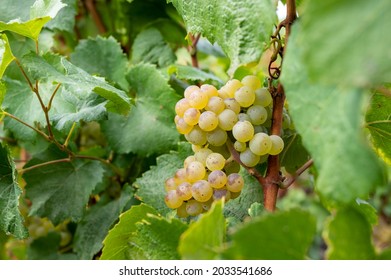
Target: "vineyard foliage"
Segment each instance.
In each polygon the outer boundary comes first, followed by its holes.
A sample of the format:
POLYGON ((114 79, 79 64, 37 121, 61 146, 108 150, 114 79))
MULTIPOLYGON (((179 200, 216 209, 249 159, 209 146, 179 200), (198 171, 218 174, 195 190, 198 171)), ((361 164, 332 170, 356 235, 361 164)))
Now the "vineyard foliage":
POLYGON ((2 0, 0 7, 0 259, 308 259, 391 259, 391 39, 388 29, 391 25, 391 2, 387 0, 278 1, 274 0, 193 0, 2 0), (183 98, 186 87, 209 84, 219 89, 232 79, 241 80, 247 76, 256 76, 271 93, 274 102, 268 109, 267 133, 282 135, 284 150, 251 168, 240 161, 232 146, 232 133, 228 132, 227 148, 232 155, 226 157, 228 163, 241 164, 239 174, 244 180, 244 187, 237 198, 215 200, 201 215, 183 218, 165 204, 165 184, 194 152, 194 148, 177 130, 174 119, 176 103, 183 98), (274 186, 277 202, 270 207, 270 191, 274 186), (279 182, 271 180, 272 173, 277 175, 279 182))

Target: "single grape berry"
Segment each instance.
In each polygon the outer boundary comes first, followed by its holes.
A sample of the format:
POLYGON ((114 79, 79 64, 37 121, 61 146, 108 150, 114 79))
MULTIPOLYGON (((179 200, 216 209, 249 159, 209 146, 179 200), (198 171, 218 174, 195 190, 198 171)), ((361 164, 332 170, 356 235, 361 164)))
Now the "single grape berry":
POLYGON ((252 124, 250 122, 246 121, 238 121, 234 126, 232 130, 232 133, 234 137, 237 141, 244 142, 251 140, 254 135, 254 128, 252 124))
POLYGON ((208 181, 204 180, 199 180, 193 184, 191 189, 192 195, 194 199, 200 202, 205 202, 209 200, 212 196, 213 194, 213 190, 208 181))
POLYGON ((232 173, 234 174, 230 174, 227 178, 227 189, 231 192, 239 192, 243 189, 244 183, 244 181, 241 175, 237 173, 232 173))
POLYGON ((221 154, 217 153, 210 153, 206 159, 206 166, 210 171, 221 170, 224 168, 225 164, 225 159, 221 154))
POLYGON ((178 195, 176 191, 177 190, 172 190, 168 191, 165 197, 165 202, 168 208, 175 209, 181 206, 183 202, 183 201, 178 195))
POLYGON ((227 181, 227 177, 225 173, 223 171, 219 170, 215 170, 210 173, 208 177, 208 181, 213 189, 220 189, 224 187, 226 185, 227 181))
POLYGON ((269 136, 272 143, 271 150, 270 148, 269 154, 272 155, 277 155, 282 152, 282 151, 284 148, 284 143, 281 137, 277 135, 271 135, 269 136))
POLYGON ((195 161, 190 163, 189 164, 186 169, 186 173, 188 181, 191 182, 195 182, 204 178, 205 176, 205 167, 201 162, 195 161))

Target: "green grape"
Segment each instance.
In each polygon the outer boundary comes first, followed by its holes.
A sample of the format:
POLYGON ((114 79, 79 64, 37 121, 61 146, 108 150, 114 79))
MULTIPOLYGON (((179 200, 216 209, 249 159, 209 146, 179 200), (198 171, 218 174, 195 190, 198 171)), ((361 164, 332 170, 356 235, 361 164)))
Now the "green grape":
POLYGON ((254 128, 252 124, 250 122, 246 121, 238 121, 234 126, 232 130, 232 133, 234 137, 237 141, 244 142, 251 140, 254 135, 254 128))
POLYGON ((200 112, 198 109, 192 108, 188 108, 184 113, 183 118, 186 123, 191 126, 193 126, 197 124, 200 117, 200 112))
POLYGON ((195 159, 199 162, 201 162, 205 167, 206 163, 206 158, 207 158, 209 154, 213 153, 213 151, 208 148, 202 148, 194 154, 195 159))
POLYGON ((218 125, 219 120, 218 119, 217 115, 214 112, 210 111, 206 111, 202 113, 199 118, 199 124, 198 124, 201 129, 207 132, 214 130, 218 125))
POLYGON ((259 105, 254 105, 250 107, 249 107, 247 111, 247 115, 248 115, 250 119, 252 124, 257 125, 263 124, 267 119, 268 116, 267 111, 265 108, 259 105))
POLYGON ((188 98, 189 102, 189 103, 193 108, 200 109, 204 109, 207 104, 209 100, 209 98, 208 94, 200 90, 195 90, 197 91, 193 91, 188 98))
POLYGON ((190 132, 193 128, 193 126, 186 123, 184 119, 182 118, 178 118, 176 122, 176 127, 177 131, 181 134, 185 134, 190 133, 190 132))
POLYGON ((192 144, 191 147, 192 147, 192 151, 195 153, 201 149, 204 148, 200 145, 196 145, 192 144))
POLYGON ((238 116, 238 120, 241 121, 246 121, 251 122, 251 120, 249 116, 245 113, 239 113, 238 116))
POLYGON ((254 135, 254 137, 250 140, 249 145, 249 147, 252 153, 256 154, 257 155, 264 155, 268 154, 272 146, 272 143, 270 137, 265 133, 258 133, 254 135))
POLYGON ((209 98, 218 96, 218 92, 216 88, 212 85, 206 84, 202 85, 201 85, 200 89, 207 94, 209 98))
POLYGON ((265 107, 269 106, 272 102, 272 98, 270 93, 267 88, 260 88, 255 91, 255 99, 254 103, 255 105, 259 105, 265 107))
POLYGON ((213 194, 213 190, 209 183, 205 180, 199 180, 193 184, 191 189, 192 195, 194 199, 200 202, 205 202, 209 200, 212 196, 213 194))
POLYGON ((209 211, 212 205, 213 201, 213 199, 211 199, 205 202, 202 202, 201 205, 203 209, 203 211, 209 211))
POLYGON ((236 173, 231 173, 227 178, 227 189, 231 192, 239 192, 243 189, 244 185, 244 182, 243 178, 240 174, 236 173))
POLYGON ((251 152, 251 151, 248 147, 245 151, 240 153, 240 159, 243 164, 249 167, 253 167, 259 163, 260 158, 261 157, 251 152))
POLYGON ((205 176, 205 167, 201 162, 195 161, 190 163, 189 164, 186 169, 186 173, 188 181, 191 182, 195 182, 204 178, 205 176))
POLYGON ((206 135, 207 137, 207 141, 210 145, 217 146, 221 146, 225 144, 227 140, 227 132, 219 128, 217 128, 214 130, 209 132, 208 131, 206 135))
POLYGON ((224 110, 226 105, 225 104, 224 100, 220 97, 216 96, 214 96, 210 98, 206 107, 205 108, 206 110, 214 112, 215 114, 219 114, 224 110))
POLYGON ((254 128, 255 135, 257 133, 264 133, 268 134, 268 132, 267 128, 261 125, 255 125, 254 128))
POLYGON ((229 89, 224 86, 222 87, 218 90, 218 96, 223 99, 231 98, 234 96, 230 96, 230 92, 227 90, 229 89))
POLYGON ((231 194, 229 190, 225 189, 217 189, 213 190, 213 198, 214 200, 218 200, 224 198, 226 202, 230 200, 231 196, 231 194))
POLYGON ((177 216, 180 218, 187 218, 189 215, 186 210, 186 205, 188 204, 184 202, 180 207, 178 207, 176 211, 177 211, 177 216))
POLYGON ((186 170, 185 168, 181 168, 177 170, 174 176, 175 180, 176 180, 176 184, 178 185, 182 183, 187 181, 187 177, 186 170))
POLYGON ((247 75, 249 76, 245 76, 241 81, 242 84, 251 88, 254 90, 255 90, 261 87, 261 82, 257 76, 253 75, 247 75))
POLYGON ((227 98, 229 99, 225 99, 224 102, 226 109, 229 109, 233 111, 237 114, 239 114, 241 110, 240 104, 233 98, 227 98))
POLYGON ((240 170, 240 165, 239 163, 235 161, 230 161, 232 162, 227 163, 224 168, 225 173, 227 174, 238 173, 240 170))
POLYGON ((221 154, 217 153, 210 153, 206 159, 206 166, 210 171, 221 170, 224 168, 225 164, 225 159, 221 154))
POLYGON ((185 136, 186 140, 192 144, 202 146, 207 143, 206 133, 201 129, 200 129, 198 125, 197 125, 193 127, 193 128, 189 133, 185 134, 185 136))
POLYGON ((236 91, 234 96, 236 100, 240 105, 241 106, 246 108, 250 106, 254 103, 255 97, 255 93, 253 89, 247 86, 244 86, 242 87, 236 91))
POLYGON ((175 110, 176 114, 180 117, 183 117, 184 113, 187 109, 191 108, 190 104, 186 98, 183 98, 178 101, 175 106, 175 110))
POLYGON ((165 189, 166 191, 175 190, 177 187, 176 179, 173 176, 172 178, 168 178, 165 182, 165 189))
POLYGON ((226 109, 218 115, 218 120, 219 124, 218 124, 220 128, 226 131, 228 131, 232 130, 233 126, 237 123, 238 119, 238 118, 237 114, 233 111, 229 109, 226 109))
POLYGON ((235 141, 234 146, 234 147, 236 151, 241 152, 245 151, 246 147, 247 149, 246 143, 238 141, 235 141))
POLYGON ((215 189, 220 189, 224 187, 226 185, 227 181, 227 177, 225 173, 223 171, 219 170, 215 170, 210 173, 208 177, 208 182, 209 182, 211 187, 215 189))
POLYGON ((290 116, 286 113, 284 111, 283 115, 282 124, 282 128, 285 129, 289 129, 291 126, 291 121, 290 116))
POLYGON ((231 79, 233 80, 229 80, 224 87, 228 93, 229 97, 232 98, 233 98, 236 91, 244 85, 240 82, 240 81, 236 79, 231 79))
POLYGON ((194 155, 190 156, 188 156, 184 161, 184 168, 187 168, 188 164, 192 162, 196 161, 196 159, 194 155))
POLYGON ((191 216, 196 216, 202 213, 203 211, 202 204, 199 202, 193 199, 191 200, 189 200, 186 204, 186 212, 191 216))
POLYGON ((181 200, 176 191, 176 190, 172 190, 168 191, 165 197, 165 202, 168 208, 175 209, 181 206, 183 202, 182 198, 181 200))
POLYGON ((283 151, 284 147, 284 143, 281 137, 277 135, 271 135, 269 136, 272 143, 272 144, 271 148, 269 152, 270 155, 277 155, 281 153, 283 151))
POLYGON ((190 200, 192 197, 192 186, 190 183, 186 182, 184 182, 179 185, 176 190, 178 197, 184 201, 190 200))
POLYGON ((188 86, 185 90, 184 93, 184 97, 188 99, 189 98, 191 93, 195 91, 199 91, 200 89, 199 87, 195 85, 190 85, 192 86, 188 86))

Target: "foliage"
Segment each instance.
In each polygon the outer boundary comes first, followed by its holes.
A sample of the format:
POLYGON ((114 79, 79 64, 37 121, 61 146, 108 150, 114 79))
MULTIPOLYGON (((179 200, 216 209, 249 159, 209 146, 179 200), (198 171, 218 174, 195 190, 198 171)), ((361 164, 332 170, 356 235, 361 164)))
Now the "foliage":
POLYGON ((389 51, 390 1, 341 0, 323 1, 282 1, 287 7, 287 19, 278 22, 275 0, 220 1, 150 0, 83 1, 79 0, 3 0, 0 9, 0 259, 323 259, 391 259, 391 239, 384 234, 391 229, 391 180, 391 97, 389 51), (211 84, 219 88, 233 78, 240 80, 247 75, 255 75, 271 93, 274 106, 266 106, 270 117, 264 127, 267 133, 281 135, 285 145, 283 152, 251 168, 244 165, 228 140, 227 148, 209 147, 228 154, 226 163, 239 162, 245 185, 239 197, 227 201, 215 200, 209 210, 198 217, 179 218, 165 203, 165 183, 197 148, 186 143, 175 127, 175 105, 189 85, 211 84))

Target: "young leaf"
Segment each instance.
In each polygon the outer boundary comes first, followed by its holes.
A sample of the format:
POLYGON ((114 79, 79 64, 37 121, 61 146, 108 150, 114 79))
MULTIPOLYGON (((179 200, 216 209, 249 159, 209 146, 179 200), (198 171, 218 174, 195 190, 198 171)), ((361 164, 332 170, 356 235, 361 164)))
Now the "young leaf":
POLYGON ((149 171, 145 172, 142 177, 137 179, 135 183, 136 188, 138 189, 136 194, 139 199, 147 204, 152 206, 160 213, 164 215, 172 211, 165 205, 164 198, 166 193, 165 188, 165 180, 174 175, 177 169, 181 168, 183 166, 183 162, 186 157, 190 155, 191 151, 190 145, 185 143, 179 143, 178 153, 173 151, 171 153, 162 155, 158 157, 156 166, 152 166, 149 171))
POLYGON ((304 259, 309 248, 313 240, 316 230, 316 222, 313 216, 308 213, 297 209, 284 212, 277 212, 273 214, 264 215, 254 219, 250 222, 245 224, 234 232, 232 236, 232 243, 226 252, 229 258, 240 259, 269 259, 273 260, 304 259))
POLYGON ((0 79, 2 78, 5 71, 8 66, 15 58, 13 54, 12 53, 8 39, 6 35, 7 34, 0 34, 0 79))
POLYGON ((128 63, 125 55, 122 50, 120 45, 113 37, 105 38, 98 36, 98 37, 85 40, 81 40, 75 50, 71 55, 70 59, 73 64, 81 68, 92 75, 98 75, 105 78, 110 81, 118 84, 123 90, 128 90, 129 86, 125 78, 128 63))
POLYGON ((7 233, 13 234, 16 238, 23 239, 28 237, 28 232, 23 224, 24 220, 18 208, 19 204, 19 197, 22 192, 18 184, 16 174, 16 169, 14 163, 9 154, 9 150, 0 143, 0 229, 7 233))
MULTIPOLYGON (((20 17, 15 14, 15 17, 10 19, 8 22, 0 21, 0 31, 11 31, 30 38, 36 41, 38 40, 38 37, 44 25, 56 16, 59 11, 66 5, 59 0, 36 0, 34 4, 31 6, 29 19, 21 20, 20 17)), ((18 0, 17 3, 22 10, 24 10, 23 14, 26 15, 26 9, 30 7, 26 5, 25 2, 23 6, 18 0)))
POLYGON ((164 67, 169 65, 175 62, 176 58, 175 54, 170 47, 165 41, 158 29, 154 28, 148 28, 137 35, 133 44, 132 49, 132 60, 133 64, 144 62, 148 63, 155 64, 159 67, 164 67))
POLYGON ((127 251, 129 246, 128 242, 134 231, 136 231, 136 223, 144 219, 146 219, 149 214, 153 215, 157 215, 157 212, 151 207, 144 204, 136 206, 132 206, 131 209, 120 215, 119 221, 109 233, 106 237, 103 242, 104 245, 100 259, 103 260, 123 260, 128 259, 127 251))
POLYGON ((182 16, 188 31, 194 34, 201 34, 212 42, 217 42, 232 61, 230 67, 232 71, 242 64, 258 61, 262 53, 262 45, 268 42, 274 25, 277 19, 275 11, 276 9, 275 1, 267 0, 258 0, 232 1, 226 0, 220 1, 198 0, 191 1, 181 0, 168 0, 174 5, 181 16, 182 16))
POLYGON ((103 247, 102 242, 105 238, 110 228, 117 219, 124 207, 130 199, 131 190, 130 187, 125 187, 120 197, 107 203, 103 203, 99 202, 88 210, 82 219, 78 224, 74 237, 74 250, 80 259, 92 259, 95 254, 103 247))
MULTIPOLYGON (((42 217, 48 217, 55 225, 69 218, 73 221, 80 221, 83 215, 84 209, 94 188, 102 181, 104 169, 99 161, 75 159, 69 162, 59 162, 48 165, 41 166, 24 173, 23 177, 26 182, 26 194, 31 200, 32 204, 30 214, 42 217)), ((48 150, 36 156, 27 163, 26 167, 30 167, 50 161, 62 159, 66 156, 51 146, 48 150)))
POLYGON ((362 119, 361 113, 365 95, 359 90, 309 83, 308 74, 302 64, 303 56, 296 35, 301 31, 297 28, 293 28, 283 66, 284 70, 281 76, 289 103, 289 109, 294 121, 297 130, 303 138, 303 142, 313 158, 319 174, 316 186, 318 193, 331 205, 353 203, 357 197, 366 198, 376 185, 382 184, 384 177, 382 166, 365 140, 361 125, 362 119))
POLYGON ((329 259, 345 259, 349 260, 358 259, 374 259, 375 255, 374 247, 373 247, 371 239, 372 228, 367 218, 358 211, 352 208, 347 208, 338 211, 334 218, 328 224, 325 229, 324 235, 326 242, 328 245, 327 255, 329 259))
POLYGON ((209 211, 201 216, 196 222, 192 223, 186 231, 181 235, 178 249, 179 253, 183 259, 198 259, 203 260, 216 259, 219 253, 222 249, 223 243, 225 239, 226 227, 226 222, 223 213, 224 202, 221 200, 213 204, 209 211))
POLYGON ((194 81, 203 81, 201 82, 210 81, 214 81, 218 83, 219 84, 223 84, 222 80, 214 75, 210 73, 205 72, 197 68, 191 67, 192 66, 176 65, 171 65, 167 70, 169 75, 175 74, 178 79, 182 79, 194 81))
POLYGON ((389 47, 391 43, 391 37, 386 35, 389 33, 388 26, 391 26, 391 18, 388 13, 391 9, 391 1, 387 0, 370 1, 364 0, 333 0, 329 1, 308 1, 304 14, 299 23, 302 27, 302 31, 298 36, 305 59, 303 61, 308 69, 309 78, 319 82, 352 86, 366 87, 383 82, 389 82, 391 71, 390 62, 384 57, 389 57, 389 47))
POLYGON ((168 84, 167 81, 154 66, 146 64, 139 64, 131 68, 127 75, 128 81, 132 89, 136 92, 135 97, 136 102, 128 116, 122 116, 109 114, 109 120, 103 123, 103 130, 111 146, 116 152, 123 153, 127 153, 132 152, 141 155, 148 155, 167 152, 176 145, 179 139, 179 135, 176 129, 173 121, 175 114, 174 110, 175 104, 179 98, 174 91, 168 84))
POLYGON ((372 97, 370 105, 366 115, 366 125, 369 130, 371 134, 371 139, 375 149, 380 156, 387 163, 391 166, 391 98, 381 94, 375 93, 372 97))

